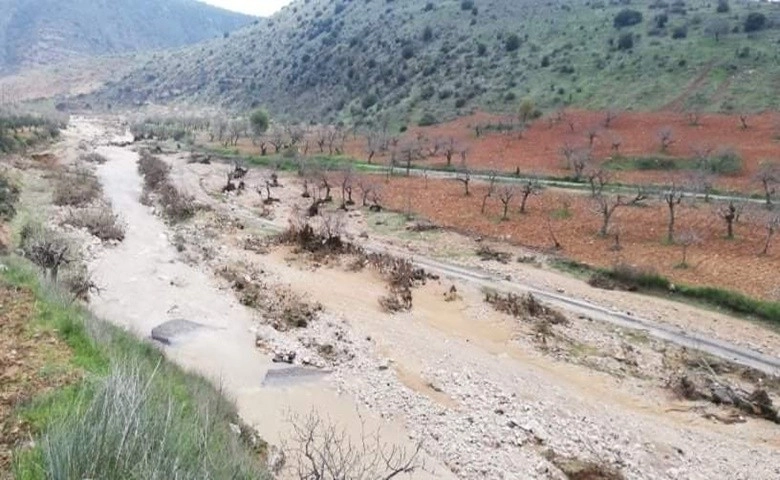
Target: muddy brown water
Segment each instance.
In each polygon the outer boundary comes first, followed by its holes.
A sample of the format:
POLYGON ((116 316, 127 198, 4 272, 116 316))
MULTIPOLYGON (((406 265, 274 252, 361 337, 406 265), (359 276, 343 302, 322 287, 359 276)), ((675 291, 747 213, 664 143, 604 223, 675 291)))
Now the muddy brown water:
MULTIPOLYGON (((110 160, 98 168, 98 175, 115 210, 127 224, 126 238, 119 246, 105 250, 91 265, 95 280, 103 290, 93 301, 92 308, 97 315, 144 338, 150 338, 152 329, 170 321, 194 322, 199 328, 189 329, 179 340, 163 346, 166 356, 186 369, 201 374, 215 383, 234 401, 243 420, 256 428, 262 437, 274 444, 280 444, 290 433, 290 416, 304 416, 315 410, 355 437, 365 428, 381 431, 383 440, 412 448, 405 431, 399 424, 386 422, 359 409, 353 400, 335 392, 324 375, 287 375, 283 381, 264 382, 268 370, 279 369, 254 346, 253 313, 239 304, 230 292, 220 290, 211 276, 199 268, 182 263, 168 239, 166 224, 139 202, 143 184, 137 172, 137 153, 121 147, 101 147, 100 152, 110 160)), ((427 458, 425 464, 437 471, 435 477, 426 472, 417 472, 413 478, 447 478, 446 469, 427 458)), ((278 381, 278 371, 271 376, 278 381)))

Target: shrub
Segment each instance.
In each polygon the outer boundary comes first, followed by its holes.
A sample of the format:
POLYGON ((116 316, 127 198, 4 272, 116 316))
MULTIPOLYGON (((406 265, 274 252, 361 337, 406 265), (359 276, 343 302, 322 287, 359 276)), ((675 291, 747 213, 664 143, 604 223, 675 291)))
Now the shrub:
POLYGON ((108 241, 112 240, 121 241, 125 238, 125 227, 117 215, 112 212, 110 205, 103 205, 98 207, 83 209, 69 212, 63 223, 70 225, 76 228, 81 228, 85 229, 92 235, 98 238, 102 241, 108 241))
POLYGON ((91 152, 93 153, 84 154, 80 156, 80 160, 86 163, 101 164, 105 164, 107 161, 106 157, 96 152, 91 152))
POLYGON ((766 27, 767 20, 766 16, 762 13, 758 12, 750 12, 746 18, 744 24, 744 32, 753 32, 761 30, 766 27))
POLYGON ((511 34, 507 36, 504 42, 505 44, 505 48, 507 52, 512 52, 518 50, 520 46, 520 37, 516 34, 511 34))
POLYGON ((613 22, 613 26, 618 29, 631 26, 636 25, 642 22, 643 16, 641 12, 635 10, 629 9, 623 9, 615 16, 613 22))
POLYGON ((20 193, 19 187, 4 173, 0 173, 0 220, 9 221, 15 216, 16 212, 15 206, 18 201, 20 193))
POLYGON ((430 113, 425 113, 420 119, 418 123, 419 126, 422 127, 430 126, 434 125, 438 122, 434 115, 430 113))
POLYGON ((164 183, 168 180, 170 168, 164 161, 146 152, 142 152, 138 164, 138 169, 144 180, 144 188, 150 191, 155 191, 164 183))
POLYGON ((184 221, 190 218, 195 214, 196 208, 194 198, 181 192, 169 183, 165 183, 160 189, 160 203, 166 217, 173 222, 184 221))
POLYGON ((102 188, 98 180, 92 172, 84 169, 79 169, 74 171, 62 171, 55 180, 53 191, 53 201, 55 205, 62 206, 71 206, 78 207, 87 205, 93 202, 99 198, 102 192, 102 188))
POLYGON ((621 34, 618 40, 617 45, 618 50, 629 50, 633 48, 634 44, 634 38, 633 33, 627 32, 622 34, 621 34))
POLYGON ((729 148, 720 150, 714 155, 710 159, 706 168, 712 173, 727 175, 732 175, 740 173, 743 168, 743 163, 741 158, 737 152, 733 149, 729 148))
POLYGON ((673 30, 672 37, 674 39, 682 39, 687 37, 688 31, 686 26, 678 26, 673 30))
POLYGON ((474 4, 473 0, 462 0, 461 3, 461 10, 466 11, 471 10, 474 8, 474 4))
POLYGON ((730 6, 728 2, 728 0, 719 0, 718 3, 716 10, 717 13, 726 13, 730 12, 730 6))

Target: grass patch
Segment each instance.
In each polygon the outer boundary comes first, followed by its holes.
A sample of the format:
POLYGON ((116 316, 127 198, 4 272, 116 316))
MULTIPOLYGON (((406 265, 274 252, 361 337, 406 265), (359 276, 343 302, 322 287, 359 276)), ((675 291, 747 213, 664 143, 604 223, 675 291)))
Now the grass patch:
POLYGON ((698 164, 695 160, 687 158, 680 158, 658 155, 654 156, 648 156, 632 157, 616 156, 605 162, 604 166, 610 170, 621 171, 663 171, 692 170, 696 169, 698 164))
MULTIPOLYGON (((88 312, 62 299, 58 292, 41 283, 29 265, 18 259, 6 259, 7 270, 1 275, 4 283, 34 292, 37 308, 34 321, 38 326, 56 333, 72 350, 72 363, 83 372, 82 381, 34 399, 21 407, 17 414, 31 426, 37 437, 34 447, 15 451, 14 474, 19 479, 72 478, 226 478, 244 479, 267 478, 267 472, 260 466, 259 457, 230 428, 230 423, 240 424, 234 408, 205 379, 186 373, 165 360, 161 352, 148 343, 137 340, 130 334, 93 318, 88 312)), ((264 446, 256 444, 258 451, 264 446)))
POLYGON ((651 269, 642 269, 624 265, 619 265, 611 269, 603 268, 595 268, 576 261, 565 259, 559 259, 551 262, 552 266, 580 277, 589 277, 589 283, 595 287, 610 289, 620 288, 631 291, 668 295, 696 301, 704 305, 722 309, 735 314, 745 315, 780 327, 780 302, 766 301, 750 297, 741 293, 715 287, 702 287, 675 283, 651 269))

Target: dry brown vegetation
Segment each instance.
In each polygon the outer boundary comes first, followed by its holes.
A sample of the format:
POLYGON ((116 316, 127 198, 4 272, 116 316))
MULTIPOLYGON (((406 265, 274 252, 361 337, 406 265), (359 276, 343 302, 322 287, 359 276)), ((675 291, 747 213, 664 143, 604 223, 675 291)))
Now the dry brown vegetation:
POLYGON ((102 241, 122 241, 125 237, 125 226, 117 215, 113 213, 110 204, 105 204, 77 210, 73 210, 69 211, 63 222, 76 228, 86 229, 90 234, 98 238, 102 241))
POLYGON ((169 176, 171 167, 159 158, 145 151, 141 153, 138 165, 139 172, 142 176, 144 181, 144 189, 142 195, 142 203, 149 204, 157 200, 165 217, 172 222, 177 222, 187 220, 195 214, 196 208, 194 198, 187 194, 179 191, 172 183, 169 176))
POLYGON ((81 207, 89 205, 99 199, 102 193, 102 187, 98 179, 91 171, 82 168, 71 170, 62 170, 55 175, 52 196, 53 203, 58 206, 64 206, 81 207))

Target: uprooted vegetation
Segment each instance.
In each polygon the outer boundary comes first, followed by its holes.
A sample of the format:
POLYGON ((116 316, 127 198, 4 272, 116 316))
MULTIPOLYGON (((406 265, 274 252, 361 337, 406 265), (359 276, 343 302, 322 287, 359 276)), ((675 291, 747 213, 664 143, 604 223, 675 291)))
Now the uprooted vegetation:
POLYGON ((529 320, 533 322, 534 333, 543 344, 547 343, 548 337, 554 336, 553 325, 568 325, 569 321, 564 314, 557 310, 540 303, 533 294, 519 295, 508 293, 504 294, 486 289, 484 301, 489 304, 497 311, 510 315, 515 318, 523 320, 529 320))
POLYGON ((109 203, 99 205, 76 210, 69 211, 62 223, 78 228, 87 230, 92 235, 104 242, 113 241, 117 241, 121 242, 125 237, 125 226, 117 214, 113 213, 112 209, 109 203))
POLYGON ((223 267, 216 272, 229 283, 243 305, 261 311, 273 328, 279 331, 287 331, 293 329, 305 328, 313 321, 322 310, 322 306, 317 303, 311 303, 287 287, 270 286, 261 279, 261 273, 244 264, 232 264, 223 267))
MULTIPOLYGON (((696 359, 686 358, 682 362, 685 368, 683 374, 672 376, 667 385, 678 397, 693 401, 705 401, 717 405, 730 408, 752 417, 761 418, 780 424, 780 414, 769 392, 777 393, 780 389, 780 378, 768 376, 749 368, 738 366, 728 362, 701 358, 696 359)), ((724 417, 712 417, 724 423, 737 423, 743 420, 738 416, 724 417)))
POLYGON ((164 216, 171 222, 178 222, 187 220, 195 214, 196 208, 194 198, 189 195, 179 191, 173 184, 170 178, 170 167, 164 161, 145 151, 141 153, 138 165, 139 173, 143 176, 144 184, 142 196, 142 203, 149 205, 156 201, 159 205, 164 216))
POLYGON ((477 256, 483 261, 494 261, 498 262, 502 264, 508 264, 511 260, 512 257, 510 253, 505 252, 496 250, 491 247, 487 245, 481 245, 476 252, 477 256))
POLYGON ((305 252, 312 255, 315 260, 319 262, 331 257, 348 255, 353 257, 349 268, 355 272, 370 266, 388 282, 388 293, 379 299, 379 303, 383 310, 390 313, 409 311, 412 307, 412 289, 423 284, 429 279, 438 279, 436 276, 426 273, 424 269, 418 268, 408 259, 400 259, 384 253, 368 253, 363 248, 343 240, 340 233, 341 229, 338 217, 324 216, 320 227, 317 231, 307 220, 291 222, 287 230, 278 236, 276 240, 279 244, 294 246, 298 253, 305 252))
POLYGON ((58 206, 83 207, 91 204, 99 199, 102 194, 102 186, 94 173, 87 169, 81 168, 70 170, 63 170, 58 173, 54 179, 52 198, 54 204, 58 206))

